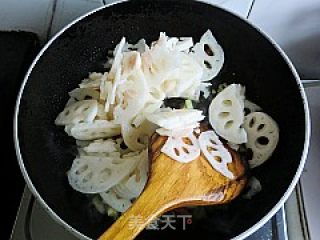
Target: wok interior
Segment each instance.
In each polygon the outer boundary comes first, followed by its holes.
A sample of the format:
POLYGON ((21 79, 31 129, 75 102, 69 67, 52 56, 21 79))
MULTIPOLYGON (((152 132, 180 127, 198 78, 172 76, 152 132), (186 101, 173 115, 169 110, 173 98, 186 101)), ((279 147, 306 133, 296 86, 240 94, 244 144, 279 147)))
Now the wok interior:
POLYGON ((113 49, 123 35, 130 43, 144 37, 148 42, 157 39, 160 31, 164 31, 170 36, 192 36, 196 41, 207 29, 211 30, 225 51, 225 65, 215 81, 215 85, 224 82, 231 83, 235 82, 245 85, 248 98, 258 104, 279 123, 280 131, 280 142, 272 158, 251 173, 261 181, 263 191, 251 200, 238 199, 228 205, 217 207, 208 207, 208 214, 206 218, 192 223, 185 231, 168 229, 160 231, 145 231, 137 238, 142 239, 175 239, 182 237, 190 238, 201 235, 203 239, 229 239, 236 236, 256 223, 275 206, 287 189, 297 170, 302 153, 305 137, 305 116, 302 99, 293 74, 284 60, 270 42, 263 37, 259 32, 234 16, 220 9, 201 3, 185 1, 133 1, 103 9, 74 25, 57 38, 43 54, 32 71, 22 96, 18 119, 18 136, 23 162, 34 186, 46 203, 61 218, 77 230, 89 237, 96 238, 112 223, 111 219, 97 213, 86 196, 71 189, 67 181, 66 173, 69 168, 76 153, 75 142, 60 129, 54 125, 54 119, 63 108, 68 98, 68 92, 77 86, 80 80, 88 76, 88 72, 103 71, 102 63, 106 60, 107 50, 113 49))

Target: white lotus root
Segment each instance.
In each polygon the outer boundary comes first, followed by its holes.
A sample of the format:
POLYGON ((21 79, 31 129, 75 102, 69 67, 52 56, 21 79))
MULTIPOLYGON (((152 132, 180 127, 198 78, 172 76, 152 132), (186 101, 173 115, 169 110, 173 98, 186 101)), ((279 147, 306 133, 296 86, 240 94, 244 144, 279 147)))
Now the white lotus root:
POLYGON ((79 85, 80 88, 90 88, 99 89, 100 84, 102 79, 103 79, 103 75, 102 73, 98 73, 94 72, 89 74, 89 78, 82 80, 82 81, 79 85))
POLYGON ((126 82, 127 83, 118 87, 117 91, 117 95, 119 103, 114 109, 113 113, 114 117, 116 123, 123 124, 128 124, 143 108, 145 104, 148 91, 146 82, 144 77, 141 71, 136 71, 136 74, 131 76, 126 82))
POLYGON ((121 63, 123 56, 123 49, 126 41, 124 37, 123 37, 116 47, 113 53, 114 57, 114 59, 110 70, 108 75, 108 79, 109 81, 113 81, 115 77, 116 73, 118 69, 121 65, 121 63))
POLYGON ((67 102, 64 108, 65 108, 72 105, 73 104, 77 102, 77 100, 72 97, 70 97, 67 102))
POLYGON ((175 160, 183 163, 187 163, 192 161, 196 159, 200 156, 200 149, 198 144, 198 140, 194 134, 193 133, 184 138, 180 137, 168 137, 167 141, 166 142, 161 149, 161 153, 162 152, 170 157, 175 160))
POLYGON ((195 123, 188 126, 186 126, 182 128, 171 129, 159 128, 155 131, 160 135, 162 136, 177 137, 186 137, 193 133, 194 129, 199 127, 200 125, 199 123, 195 123))
POLYGON ((108 75, 107 71, 106 73, 104 73, 101 79, 99 87, 100 91, 100 100, 106 100, 106 99, 108 95, 109 94, 110 94, 112 86, 112 82, 111 81, 107 81, 108 75))
POLYGON ((71 186, 76 190, 83 193, 88 193, 88 194, 105 192, 118 183, 127 176, 134 170, 138 163, 141 158, 141 155, 145 154, 145 151, 140 153, 136 153, 124 155, 122 158, 115 158, 115 156, 110 157, 82 156, 75 159, 69 172, 68 173, 68 179, 71 186))
POLYGON ((95 120, 91 123, 79 123, 75 125, 71 125, 69 129, 67 128, 65 129, 68 135, 72 136, 73 137, 78 140, 93 140, 101 138, 111 137, 116 136, 120 134, 120 125, 114 123, 106 120, 95 120))
POLYGON ((109 191, 102 193, 100 193, 100 195, 104 203, 110 206, 117 211, 122 213, 126 211, 132 204, 130 200, 119 197, 113 190, 109 190, 109 191))
POLYGON ((257 112, 262 110, 262 108, 256 104, 246 99, 244 101, 244 108, 246 111, 245 110, 246 115, 247 115, 253 112, 257 112))
POLYGON ((142 69, 145 76, 148 82, 149 88, 154 88, 159 89, 164 80, 166 80, 168 75, 174 72, 180 64, 179 65, 180 60, 177 54, 173 54, 168 48, 160 44, 161 36, 160 36, 159 40, 153 43, 151 48, 146 50, 145 52, 141 54, 142 65, 142 69))
POLYGON ((123 50, 124 52, 137 51, 140 53, 146 52, 145 51, 147 47, 148 49, 148 47, 146 43, 145 39, 141 39, 135 44, 131 44, 126 42, 123 48, 123 50))
POLYGON ((89 153, 95 152, 98 153, 106 153, 115 152, 117 151, 116 146, 116 142, 112 139, 102 140, 104 139, 99 139, 90 143, 82 149, 86 152, 89 153))
POLYGON ((98 111, 95 119, 98 120, 108 120, 108 115, 106 111, 105 113, 105 106, 103 104, 99 103, 98 106, 98 111))
POLYGON ((156 126, 154 124, 147 121, 144 121, 140 126, 136 128, 130 125, 132 124, 128 123, 130 124, 122 124, 121 127, 121 132, 125 143, 128 147, 130 149, 133 151, 136 151, 144 149, 148 144, 148 140, 155 131, 156 130, 156 126))
POLYGON ((248 142, 246 143, 246 147, 252 150, 253 155, 249 162, 251 168, 257 167, 263 163, 271 156, 275 149, 278 143, 279 139, 279 129, 277 123, 268 115, 262 112, 253 112, 245 117, 244 125, 243 125, 247 132, 248 136, 248 142))
POLYGON ((237 84, 231 84, 217 95, 212 101, 209 107, 209 120, 211 125, 216 133, 228 141, 232 143, 239 144, 247 142, 247 134, 245 130, 242 126, 244 119, 244 89, 241 85, 237 84))
POLYGON ((163 128, 169 129, 171 130, 177 128, 183 128, 201 121, 205 118, 204 117, 201 110, 191 109, 167 109, 167 110, 156 112, 158 113, 153 113, 146 116, 148 120, 154 123, 163 128))
POLYGON ((194 97, 195 93, 200 87, 201 82, 201 78, 203 74, 203 70, 199 63, 194 59, 185 53, 177 53, 180 63, 178 67, 173 72, 168 75, 166 79, 162 84, 162 90, 166 93, 167 97, 194 97))
POLYGON ((89 123, 93 121, 97 114, 98 110, 98 102, 95 100, 83 100, 74 103, 66 107, 57 117, 55 121, 56 126, 57 125, 61 125, 76 124, 80 122, 85 122, 89 123))
POLYGON ((175 50, 177 51, 188 52, 193 45, 194 45, 192 37, 182 37, 176 42, 175 46, 175 50))
POLYGON ((209 162, 215 170, 219 172, 226 177, 230 179, 233 179, 234 177, 233 173, 228 169, 228 163, 232 163, 232 157, 229 151, 225 148, 223 144, 219 139, 219 138, 215 133, 214 131, 205 131, 207 132, 202 132, 199 137, 199 143, 201 150, 209 162))
POLYGON ((137 128, 138 127, 146 120, 146 115, 156 112, 160 109, 163 104, 163 101, 159 101, 157 102, 153 102, 155 103, 150 102, 146 104, 139 114, 134 117, 132 121, 133 126, 137 128))
POLYGON ((184 52, 189 52, 190 48, 194 45, 192 37, 179 37, 181 38, 173 37, 167 37, 165 33, 161 32, 160 34, 160 38, 158 42, 158 44, 163 45, 169 49, 173 51, 184 52))
POLYGON ((99 91, 96 90, 92 88, 77 88, 69 92, 69 96, 79 101, 84 100, 88 98, 92 99, 97 100, 99 99, 99 95, 100 95, 99 91))
POLYGON ((128 176, 119 183, 113 189, 117 195, 123 198, 129 199, 133 199, 138 197, 140 195, 144 188, 147 182, 148 176, 148 166, 149 168, 148 159, 148 154, 146 150, 145 152, 145 156, 141 158, 136 169, 128 176))
POLYGON ((141 67, 141 60, 140 53, 135 51, 130 51, 132 52, 127 52, 123 54, 122 65, 123 70, 122 71, 122 77, 125 78, 126 78, 132 74, 134 74, 134 72, 139 70, 141 67))
POLYGON ((194 49, 193 47, 193 52, 190 53, 198 62, 202 67, 204 70, 202 78, 202 81, 208 81, 215 77, 220 71, 223 65, 224 61, 224 54, 223 50, 219 44, 218 44, 211 31, 209 29, 201 38, 199 43, 195 44, 194 49))

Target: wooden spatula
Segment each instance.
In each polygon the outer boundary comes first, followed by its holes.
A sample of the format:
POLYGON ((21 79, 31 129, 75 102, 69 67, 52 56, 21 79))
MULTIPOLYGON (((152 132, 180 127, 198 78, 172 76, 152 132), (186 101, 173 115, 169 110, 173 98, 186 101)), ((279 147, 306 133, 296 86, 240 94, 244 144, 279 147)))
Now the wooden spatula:
POLYGON ((151 169, 148 183, 144 191, 131 207, 98 239, 101 240, 128 240, 133 239, 154 219, 163 213, 178 207, 202 205, 212 205, 225 203, 235 198, 241 191, 244 187, 246 182, 245 174, 245 168, 236 152, 230 149, 233 159, 232 163, 229 164, 229 168, 237 179, 232 181, 213 169, 206 159, 202 154, 198 159, 188 163, 181 163, 172 159, 160 151, 167 138, 160 136, 152 136, 150 148, 151 169), (135 218, 140 220, 135 222, 135 218))

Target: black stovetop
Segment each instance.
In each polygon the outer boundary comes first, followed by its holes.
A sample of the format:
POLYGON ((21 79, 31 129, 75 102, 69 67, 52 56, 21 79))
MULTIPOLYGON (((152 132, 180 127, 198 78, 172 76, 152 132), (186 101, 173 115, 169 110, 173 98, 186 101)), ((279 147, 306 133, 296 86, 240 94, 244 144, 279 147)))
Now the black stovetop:
POLYGON ((37 37, 34 33, 20 32, 0 32, 0 104, 1 108, 0 119, 0 125, 1 143, 0 143, 2 167, 1 179, 2 187, 2 207, 5 207, 5 219, 6 219, 4 228, 1 229, 1 239, 8 239, 11 232, 15 217, 17 212, 17 208, 25 185, 16 158, 13 140, 13 116, 16 97, 25 74, 32 60, 39 49, 39 42, 37 37))

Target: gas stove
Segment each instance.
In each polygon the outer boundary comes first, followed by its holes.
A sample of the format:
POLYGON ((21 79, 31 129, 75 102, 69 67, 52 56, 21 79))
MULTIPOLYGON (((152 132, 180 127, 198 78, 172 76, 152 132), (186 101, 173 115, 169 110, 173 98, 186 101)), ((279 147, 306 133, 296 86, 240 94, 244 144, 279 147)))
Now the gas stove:
MULTIPOLYGON (((75 240, 79 238, 77 238, 54 221, 39 204, 35 199, 27 188, 25 188, 17 218, 11 240, 55 240, 59 239, 68 240, 75 240)), ((283 207, 276 215, 259 230, 251 236, 246 239, 248 240, 287 240, 286 215, 283 207)))

